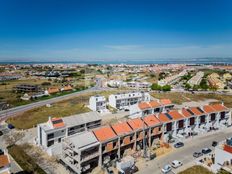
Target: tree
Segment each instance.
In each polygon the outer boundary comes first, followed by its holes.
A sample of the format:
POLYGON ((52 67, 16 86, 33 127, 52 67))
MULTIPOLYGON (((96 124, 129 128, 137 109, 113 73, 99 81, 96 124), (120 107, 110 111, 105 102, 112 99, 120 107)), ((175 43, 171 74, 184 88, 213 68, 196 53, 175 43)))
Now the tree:
POLYGON ((187 90, 191 89, 191 85, 188 83, 185 84, 185 89, 187 90))
POLYGON ((163 88, 161 86, 156 83, 153 83, 151 87, 152 90, 161 90, 163 88))
POLYGON ((162 88, 163 91, 171 91, 171 86, 169 85, 164 85, 162 88))

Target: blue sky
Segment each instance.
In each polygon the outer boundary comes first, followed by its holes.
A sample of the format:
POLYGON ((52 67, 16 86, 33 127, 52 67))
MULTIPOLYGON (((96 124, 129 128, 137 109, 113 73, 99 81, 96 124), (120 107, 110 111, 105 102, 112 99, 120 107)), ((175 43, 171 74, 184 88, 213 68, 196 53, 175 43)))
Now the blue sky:
POLYGON ((153 0, 89 0, 38 0, 34 1, 28 0, 2 0, 0 3, 0 60, 5 61, 9 60, 14 61, 58 61, 63 60, 68 61, 91 60, 130 60, 170 58, 188 59, 194 57, 232 57, 232 0, 226 0, 153 0))

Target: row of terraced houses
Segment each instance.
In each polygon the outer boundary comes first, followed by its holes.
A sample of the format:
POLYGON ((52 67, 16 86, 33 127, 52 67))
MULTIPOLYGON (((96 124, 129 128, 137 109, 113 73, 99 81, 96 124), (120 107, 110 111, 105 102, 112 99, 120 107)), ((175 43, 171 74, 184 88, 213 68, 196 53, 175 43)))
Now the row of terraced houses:
MULTIPOLYGON (((60 148, 60 159, 68 169, 75 173, 83 173, 88 172, 97 166, 101 166, 112 160, 122 158, 126 151, 135 151, 143 149, 143 140, 145 140, 146 146, 150 147, 161 142, 167 142, 170 137, 177 138, 184 138, 184 135, 192 135, 192 133, 203 133, 213 129, 221 129, 231 124, 231 111, 222 104, 214 104, 197 107, 183 108, 179 110, 173 109, 173 104, 168 100, 164 100, 160 101, 142 102, 137 104, 136 114, 132 116, 137 118, 129 119, 126 121, 106 126, 95 127, 92 129, 85 129, 85 131, 76 133, 69 136, 67 135, 62 138, 61 142, 57 142, 63 145, 61 150, 60 148)), ((67 124, 61 118, 59 123, 54 122, 54 129, 60 129, 67 124)))

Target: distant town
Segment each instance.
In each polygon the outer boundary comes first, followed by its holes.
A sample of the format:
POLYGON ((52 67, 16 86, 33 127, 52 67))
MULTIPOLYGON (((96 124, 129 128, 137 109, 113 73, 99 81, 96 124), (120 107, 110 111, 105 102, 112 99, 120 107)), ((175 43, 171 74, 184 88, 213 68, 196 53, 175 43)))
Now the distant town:
POLYGON ((214 173, 228 173, 232 172, 231 110, 232 106, 232 65, 166 64, 156 64, 138 65, 116 64, 3 64, 0 67, 0 148, 0 172, 17 173, 21 172, 44 173, 78 173, 155 173, 177 173, 184 174, 191 170, 206 171, 214 173))

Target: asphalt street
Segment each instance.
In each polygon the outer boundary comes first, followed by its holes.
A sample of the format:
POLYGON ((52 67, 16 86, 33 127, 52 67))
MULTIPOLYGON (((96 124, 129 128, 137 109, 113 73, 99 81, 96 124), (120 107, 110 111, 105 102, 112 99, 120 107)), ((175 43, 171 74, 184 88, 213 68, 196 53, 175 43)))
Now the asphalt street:
POLYGON ((196 159, 192 156, 194 152, 199 152, 203 148, 208 147, 212 149, 214 152, 214 148, 212 146, 212 141, 217 141, 219 142, 224 140, 227 138, 232 136, 232 129, 231 127, 226 129, 215 132, 212 132, 197 136, 193 138, 186 139, 184 147, 177 149, 175 149, 171 152, 170 153, 163 156, 157 158, 151 161, 146 162, 146 164, 143 168, 139 169, 139 170, 138 174, 162 174, 161 170, 166 164, 170 164, 173 160, 178 160, 182 162, 183 166, 176 170, 172 170, 174 171, 169 173, 177 173, 181 170, 182 170, 187 166, 194 164, 195 160, 196 159))
MULTIPOLYGON (((69 99, 73 97, 76 97, 82 94, 89 93, 89 92, 102 91, 107 90, 103 88, 99 88, 95 86, 95 87, 81 91, 76 92, 62 96, 57 97, 46 100, 41 101, 29 104, 16 107, 1 111, 0 112, 0 120, 3 119, 5 119, 13 115, 27 111, 37 107, 45 106, 46 104, 50 104, 65 100, 69 99)), ((111 89, 106 89, 109 90, 111 89)))

